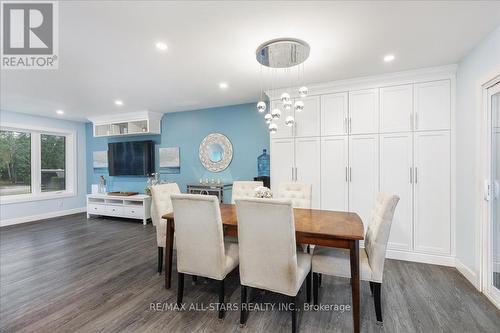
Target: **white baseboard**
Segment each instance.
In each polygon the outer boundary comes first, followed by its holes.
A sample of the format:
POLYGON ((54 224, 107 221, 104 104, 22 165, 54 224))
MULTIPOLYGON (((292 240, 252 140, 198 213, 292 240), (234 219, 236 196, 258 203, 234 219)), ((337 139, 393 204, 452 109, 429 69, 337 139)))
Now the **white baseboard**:
POLYGON ((0 227, 18 224, 24 223, 51 218, 79 213, 86 212, 86 207, 78 207, 80 208, 69 209, 67 210, 57 211, 46 213, 29 216, 26 216, 15 218, 3 220, 0 221, 0 227))
POLYGON ((457 258, 455 258, 455 266, 458 271, 477 289, 480 290, 480 284, 476 273, 471 269, 464 264, 457 258))
POLYGON ((446 266, 455 267, 455 258, 452 256, 444 256, 427 254, 412 252, 393 250, 388 249, 386 253, 386 258, 393 259, 431 264, 446 266))

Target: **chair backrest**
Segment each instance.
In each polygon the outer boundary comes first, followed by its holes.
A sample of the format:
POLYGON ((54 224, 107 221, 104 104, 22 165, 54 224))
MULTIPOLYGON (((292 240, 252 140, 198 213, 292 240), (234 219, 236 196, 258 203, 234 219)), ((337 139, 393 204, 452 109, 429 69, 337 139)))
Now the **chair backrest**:
POLYGON ((254 196, 254 192, 255 188, 262 186, 263 186, 263 182, 261 181, 234 181, 232 187, 232 194, 231 203, 234 204, 236 199, 253 198, 254 196))
POLYGON ((173 194, 179 194, 180 192, 178 185, 175 183, 168 183, 166 184, 160 184, 151 186, 151 190, 153 207, 151 214, 152 221, 154 225, 158 225, 158 221, 160 220, 163 215, 173 212, 171 198, 169 197, 173 194))
POLYGON ((279 185, 278 192, 275 197, 279 199, 288 199, 292 201, 292 206, 295 208, 311 208, 312 194, 312 185, 301 183, 294 182, 290 183, 284 183, 279 185))
POLYGON ((201 276, 220 280, 223 279, 225 271, 225 253, 222 222, 218 198, 215 196, 187 194, 177 194, 171 196, 172 200, 175 224, 175 228, 177 252, 177 268, 178 272, 201 276))
POLYGON ((382 280, 385 258, 387 245, 390 233, 391 226, 396 206, 400 199, 399 196, 380 193, 376 197, 375 203, 371 213, 371 219, 368 225, 365 238, 365 249, 368 257, 369 263, 373 273, 373 278, 380 281, 382 280))
POLYGON ((297 260, 294 217, 292 205, 289 200, 265 199, 240 199, 236 200, 238 227, 238 235, 240 266, 240 278, 242 285, 269 290, 285 294, 294 289, 297 282, 297 260))

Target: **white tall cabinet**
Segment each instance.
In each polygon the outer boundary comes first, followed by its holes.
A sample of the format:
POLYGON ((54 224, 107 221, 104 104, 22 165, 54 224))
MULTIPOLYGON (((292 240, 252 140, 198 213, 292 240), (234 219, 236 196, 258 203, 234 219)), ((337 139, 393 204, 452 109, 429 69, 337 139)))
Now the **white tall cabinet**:
MULTIPOLYGON (((388 257, 448 265, 453 265, 453 242, 454 224, 452 211, 453 167, 452 120, 455 76, 453 70, 445 70, 440 74, 399 76, 393 79, 352 80, 345 84, 332 83, 331 88, 324 84, 318 86, 318 95, 308 97, 305 101, 306 106, 300 114, 292 112, 296 120, 296 127, 287 128, 278 124, 278 133, 271 136, 271 183, 273 187, 282 182, 299 181, 313 184, 313 207, 329 210, 354 211, 361 217, 366 229, 376 193, 381 192, 396 194, 401 198, 394 216, 388 246, 388 257)), ((309 92, 314 93, 315 89, 312 85, 309 92)))

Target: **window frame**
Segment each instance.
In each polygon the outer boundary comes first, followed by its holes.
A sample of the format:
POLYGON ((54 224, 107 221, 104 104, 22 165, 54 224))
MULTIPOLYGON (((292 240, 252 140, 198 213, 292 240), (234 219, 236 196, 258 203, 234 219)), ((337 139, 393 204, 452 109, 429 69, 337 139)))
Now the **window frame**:
POLYGON ((77 148, 76 143, 76 130, 71 130, 27 125, 11 123, 1 123, 0 130, 5 131, 12 131, 30 133, 31 137, 31 193, 27 194, 7 195, 0 196, 0 204, 3 204, 53 199, 76 196, 77 187, 76 176, 77 172, 76 153, 77 148), (65 150, 65 167, 66 189, 61 191, 41 192, 41 134, 64 136, 66 141, 65 150))

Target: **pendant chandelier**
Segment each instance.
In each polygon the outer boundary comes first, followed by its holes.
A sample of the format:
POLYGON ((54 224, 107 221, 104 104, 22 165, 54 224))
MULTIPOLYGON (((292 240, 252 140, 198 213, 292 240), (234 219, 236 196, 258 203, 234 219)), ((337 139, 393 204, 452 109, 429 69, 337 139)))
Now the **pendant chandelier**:
MULTIPOLYGON (((268 125, 270 133, 277 133, 278 127, 275 121, 281 118, 281 111, 279 108, 267 109, 263 94, 264 78, 263 68, 266 68, 270 83, 266 90, 273 91, 281 75, 281 81, 288 79, 289 87, 296 86, 301 86, 297 91, 299 98, 305 98, 308 94, 308 88, 303 85, 304 73, 304 62, 308 58, 310 51, 309 45, 304 41, 292 38, 280 38, 267 41, 259 46, 256 51, 256 59, 260 63, 261 85, 261 93, 259 102, 257 104, 257 109, 259 113, 265 113, 264 119, 268 125), (292 73, 296 71, 296 74, 292 73)), ((280 96, 281 105, 283 110, 290 111, 293 107, 296 113, 304 110, 304 102, 297 98, 294 103, 290 94, 285 91, 280 96)), ((285 118, 284 124, 290 127, 294 126, 295 122, 294 116, 290 115, 285 118)))

